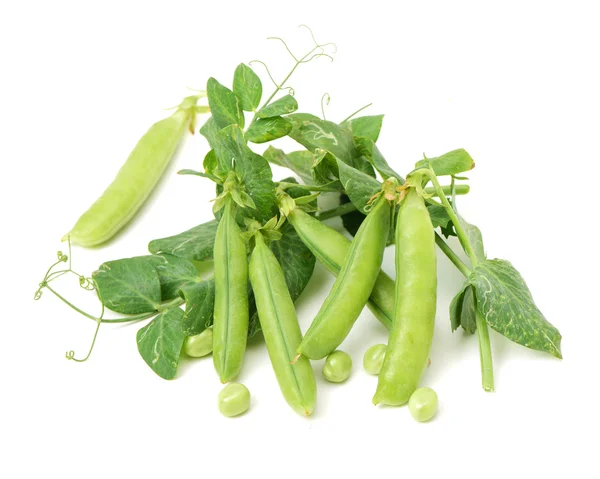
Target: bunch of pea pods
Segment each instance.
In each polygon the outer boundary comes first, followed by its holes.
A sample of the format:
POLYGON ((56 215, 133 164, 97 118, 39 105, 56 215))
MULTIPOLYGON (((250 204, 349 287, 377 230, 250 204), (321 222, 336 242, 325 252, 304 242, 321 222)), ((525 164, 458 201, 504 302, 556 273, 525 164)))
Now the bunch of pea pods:
POLYGON ((372 403, 393 406, 407 405, 415 420, 426 421, 435 416, 438 398, 433 389, 420 387, 421 376, 427 364, 433 338, 437 290, 436 247, 442 251, 466 278, 448 311, 452 330, 461 329, 478 337, 483 389, 493 391, 494 383, 489 326, 513 342, 560 357, 561 336, 537 308, 523 278, 507 260, 486 258, 481 231, 458 214, 457 196, 470 192, 463 175, 475 166, 472 157, 462 149, 418 160, 403 177, 390 166, 376 145, 384 115, 359 116, 363 108, 338 123, 298 110, 298 103, 286 83, 297 67, 316 58, 330 58, 329 45, 315 42, 313 49, 295 59, 291 72, 264 101, 262 81, 250 65, 240 64, 235 70, 231 88, 210 77, 205 92, 185 98, 172 115, 154 124, 138 143, 111 184, 65 236, 70 253, 60 253, 40 284, 35 299, 46 289, 97 325, 89 353, 80 359, 70 350, 66 358, 84 362, 90 355, 101 323, 148 321, 137 333, 137 346, 142 358, 160 378, 174 379, 181 355, 193 357, 212 355, 215 370, 224 387, 219 396, 219 408, 225 416, 237 416, 250 408, 250 391, 237 381, 242 371, 248 338, 261 331, 275 377, 285 401, 299 414, 309 416, 317 404, 317 387, 311 360, 325 359, 322 375, 331 382, 344 382, 351 374, 352 358, 340 348, 366 305, 389 332, 388 343, 371 346, 363 357, 364 370, 379 377, 372 403), (209 144, 201 169, 179 171, 215 183, 212 220, 175 235, 149 241, 149 254, 105 262, 89 277, 72 270, 71 243, 86 247, 106 243, 134 217, 164 173, 187 130, 195 133, 197 115, 208 115, 199 130, 209 144), (337 278, 307 330, 302 334, 294 304, 310 280, 317 260, 337 278), (75 306, 50 284, 69 274, 78 276, 80 286, 97 294, 103 312, 97 317, 75 306), (395 249, 395 280, 381 270, 385 247, 393 243, 395 249), (271 145, 259 155, 258 146, 286 137, 294 139, 300 149, 286 152, 271 145), (317 206, 320 194, 339 198, 339 206, 324 211, 317 206), (293 176, 274 182, 271 163, 289 169, 293 176), (198 262, 213 260, 214 272, 208 279, 199 273, 198 262), (328 226, 324 221, 341 216, 345 234, 328 226), (458 253, 450 246, 449 236, 456 236, 462 252, 458 253), (106 310, 122 314, 118 317, 105 317, 106 310))

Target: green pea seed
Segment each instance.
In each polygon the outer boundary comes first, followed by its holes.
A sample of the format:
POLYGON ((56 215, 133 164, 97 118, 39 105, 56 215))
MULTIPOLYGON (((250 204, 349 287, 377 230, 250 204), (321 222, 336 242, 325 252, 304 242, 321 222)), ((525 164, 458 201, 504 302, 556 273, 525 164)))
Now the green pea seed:
POLYGON ((212 328, 210 328, 197 335, 185 337, 183 348, 184 353, 191 357, 197 358, 205 356, 211 353, 213 349, 213 333, 212 328))
POLYGON ((410 397, 408 404, 409 410, 414 419, 420 422, 424 422, 429 420, 436 414, 438 405, 438 398, 436 392, 432 389, 427 387, 416 389, 410 397))
POLYGON ((237 416, 247 411, 250 405, 250 392, 243 384, 237 383, 230 383, 222 389, 218 397, 218 404, 220 412, 227 417, 232 417, 237 416))
POLYGON ((352 367, 352 359, 348 354, 340 350, 336 350, 327 356, 322 373, 325 379, 331 382, 340 383, 346 380, 350 376, 352 367))
POLYGON ((384 359, 387 347, 385 344, 378 344, 372 346, 365 351, 363 358, 363 366, 366 372, 373 375, 378 375, 381 369, 384 359))

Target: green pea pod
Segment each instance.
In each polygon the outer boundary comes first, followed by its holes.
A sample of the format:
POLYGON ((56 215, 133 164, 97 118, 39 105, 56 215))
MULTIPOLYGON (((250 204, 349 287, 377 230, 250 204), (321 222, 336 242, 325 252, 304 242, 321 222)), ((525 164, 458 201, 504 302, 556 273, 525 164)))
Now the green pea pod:
POLYGON ((390 218, 390 202, 382 195, 361 225, 352 243, 344 263, 328 296, 314 319, 296 352, 312 359, 322 359, 336 349, 345 339, 368 300, 371 294, 379 273, 387 240, 390 218))
POLYGON ((372 403, 396 406, 407 403, 411 395, 417 388, 429 355, 433 336, 436 307, 436 255, 434 231, 428 211, 423 200, 414 188, 410 188, 401 205, 398 215, 395 233, 396 263, 396 306, 394 319, 383 364, 379 376, 377 389, 372 403))
MULTIPOLYGON (((310 250, 320 263, 324 265, 330 272, 337 276, 345 261, 351 246, 351 241, 342 234, 326 225, 317 219, 298 208, 294 208, 288 215, 288 219, 303 242, 310 250)), ((380 270, 367 305, 376 318, 387 328, 391 329, 394 307, 394 281, 384 272, 380 270)))
POLYGON ((152 125, 139 141, 121 168, 113 181, 104 192, 78 220, 72 229, 63 239, 70 237, 71 242, 87 247, 100 244, 110 239, 131 220, 153 190, 173 156, 188 126, 193 130, 195 115, 202 108, 196 106, 199 95, 185 98, 173 115, 152 125))
POLYGON ((293 302, 290 296, 282 269, 275 256, 264 241, 261 233, 255 235, 256 245, 251 256, 249 271, 251 284, 254 292, 259 319, 270 359, 283 396, 289 405, 298 413, 307 416, 312 413, 316 400, 316 383, 312 367, 307 357, 301 357, 291 365, 302 338, 293 302))
POLYGON ((234 380, 240 372, 246 348, 247 337, 249 322, 247 248, 239 227, 236 222, 233 202, 230 198, 226 204, 222 217, 217 228, 214 246, 214 268, 215 292, 213 334, 213 360, 215 368, 220 378, 223 383, 234 380))

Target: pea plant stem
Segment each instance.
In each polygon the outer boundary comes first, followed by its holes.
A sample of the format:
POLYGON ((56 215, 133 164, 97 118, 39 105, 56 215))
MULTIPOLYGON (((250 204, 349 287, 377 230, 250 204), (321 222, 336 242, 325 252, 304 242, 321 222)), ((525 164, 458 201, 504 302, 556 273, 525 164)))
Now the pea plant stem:
POLYGON ((131 316, 112 319, 103 319, 92 315, 79 308, 70 302, 50 286, 46 285, 45 287, 62 301, 77 312, 90 319, 97 322, 99 321, 103 323, 124 323, 143 320, 153 317, 160 312, 172 307, 180 306, 184 303, 184 299, 178 298, 162 304, 157 311, 154 311, 131 316))
MULTIPOLYGON (((447 213, 453 224, 456 232, 467 253, 472 264, 472 267, 476 265, 478 261, 474 250, 462 225, 457 215, 447 199, 445 194, 435 175, 432 170, 426 169, 417 170, 417 173, 422 174, 429 179, 432 183, 442 204, 446 209, 447 213)), ((454 190, 458 190, 456 186, 454 190)))
POLYGON ((331 218, 344 215, 352 212, 357 210, 356 206, 352 202, 348 202, 331 209, 323 211, 318 214, 318 218, 321 222, 331 218))
POLYGON ((470 270, 438 233, 436 231, 435 236, 435 241, 437 245, 440 249, 464 276, 468 277, 470 273, 470 270))
POLYGON ((494 383, 493 364, 489 334, 488 328, 484 318, 476 308, 476 326, 479 344, 482 381, 482 386, 485 391, 490 392, 494 391, 494 383))
MULTIPOLYGON (((480 354, 482 381, 482 386, 485 391, 493 391, 494 387, 493 380, 493 368, 491 347, 487 322, 475 307, 476 315, 476 323, 478 335, 480 354)), ((416 174, 421 174, 431 181, 454 226, 456 232, 471 262, 471 268, 475 267, 478 263, 478 259, 466 233, 455 211, 448 201, 433 171, 425 168, 417 171, 416 174)), ((451 188, 456 192, 456 186, 451 184, 451 188)))

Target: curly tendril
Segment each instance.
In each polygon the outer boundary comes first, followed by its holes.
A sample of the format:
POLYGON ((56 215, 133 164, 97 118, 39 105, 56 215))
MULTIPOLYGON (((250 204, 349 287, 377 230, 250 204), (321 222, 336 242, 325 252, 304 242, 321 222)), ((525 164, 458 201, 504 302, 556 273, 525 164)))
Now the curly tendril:
MULTIPOLYGON (((50 266, 34 295, 34 300, 39 300, 42 296, 43 290, 46 289, 71 308, 86 317, 96 322, 96 327, 90 347, 86 356, 81 359, 75 358, 75 352, 71 350, 66 353, 66 358, 78 362, 84 362, 89 358, 93 350, 98 334, 101 323, 122 323, 142 320, 147 319, 157 314, 159 312, 146 313, 134 316, 111 319, 104 319, 105 308, 101 293, 96 282, 93 278, 77 273, 72 269, 71 256, 71 247, 70 238, 67 237, 69 250, 68 255, 58 251, 57 256, 58 261, 55 262, 50 266), (95 291, 101 304, 101 314, 97 317, 82 310, 70 302, 49 285, 53 280, 68 274, 72 274, 78 278, 79 286, 86 291, 95 291), (55 270, 56 267, 63 263, 69 263, 66 269, 55 270)), ((182 300, 178 298, 179 304, 164 304, 165 308, 182 304, 182 300)))
POLYGON ((281 82, 277 82, 272 75, 267 65, 263 62, 259 60, 253 60, 248 63, 259 63, 265 68, 270 79, 275 86, 275 90, 267 99, 261 107, 262 109, 270 103, 279 91, 287 89, 290 95, 294 95, 294 89, 290 87, 285 86, 287 82, 299 65, 310 62, 317 58, 326 57, 333 61, 333 56, 337 51, 337 46, 333 43, 318 43, 311 29, 305 25, 300 25, 300 27, 308 29, 314 44, 314 47, 301 57, 296 56, 289 47, 285 40, 279 37, 268 37, 267 40, 275 40, 282 43, 286 50, 293 59, 295 63, 290 71, 287 75, 281 82), (331 47, 332 51, 328 53, 326 49, 331 47))
POLYGON ((331 100, 331 97, 329 93, 324 93, 324 94, 321 99, 321 109, 323 118, 326 122, 325 107, 326 106, 328 106, 331 100))

